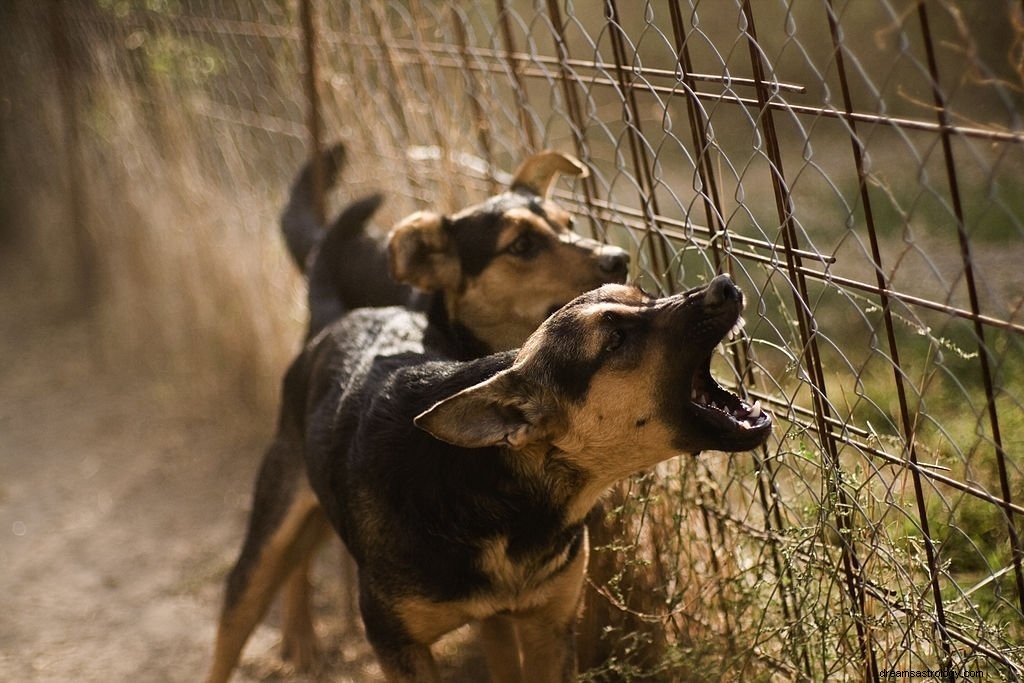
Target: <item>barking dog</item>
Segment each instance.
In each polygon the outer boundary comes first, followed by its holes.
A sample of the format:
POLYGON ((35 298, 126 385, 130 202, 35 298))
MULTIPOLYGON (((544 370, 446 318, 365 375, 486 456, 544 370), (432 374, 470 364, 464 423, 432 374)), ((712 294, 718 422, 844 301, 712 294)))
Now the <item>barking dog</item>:
POLYGON ((613 482, 677 454, 705 450, 742 451, 757 447, 769 437, 773 419, 756 404, 748 405, 718 384, 710 374, 711 352, 738 321, 744 297, 727 276, 719 276, 705 287, 657 300, 634 288, 611 284, 576 298, 543 323, 518 352, 504 352, 469 361, 453 361, 430 351, 409 331, 414 314, 404 309, 362 309, 345 315, 312 339, 287 373, 278 447, 268 454, 268 466, 304 451, 308 479, 295 477, 268 496, 258 488, 246 548, 232 576, 219 630, 211 682, 226 680, 247 637, 281 578, 300 561, 309 542, 311 510, 321 508, 359 565, 360 606, 367 634, 389 681, 437 681, 430 645, 444 634, 468 622, 481 622, 489 668, 502 681, 571 681, 575 679, 574 622, 583 585, 588 549, 584 516, 613 482))

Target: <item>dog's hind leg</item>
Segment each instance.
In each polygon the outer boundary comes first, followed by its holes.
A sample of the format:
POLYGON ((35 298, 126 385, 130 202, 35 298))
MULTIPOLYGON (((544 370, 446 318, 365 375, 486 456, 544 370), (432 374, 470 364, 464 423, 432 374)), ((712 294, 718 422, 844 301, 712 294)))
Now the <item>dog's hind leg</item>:
MULTIPOLYGON (((312 618, 312 584, 310 578, 313 560, 316 554, 316 550, 329 535, 330 527, 322 512, 316 516, 319 520, 319 531, 311 530, 311 534, 315 533, 319 536, 288 578, 285 588, 282 633, 282 659, 291 662, 298 672, 309 672, 318 657, 319 650, 312 618)), ((310 524, 317 524, 312 519, 310 524)))
POLYGON ((309 487, 302 462, 301 448, 295 440, 280 433, 266 454, 258 479, 247 535, 239 559, 228 577, 225 601, 219 624, 212 667, 206 683, 223 683, 228 680, 251 633, 265 613, 277 591, 288 576, 312 554, 323 536, 324 517, 315 496, 309 487))

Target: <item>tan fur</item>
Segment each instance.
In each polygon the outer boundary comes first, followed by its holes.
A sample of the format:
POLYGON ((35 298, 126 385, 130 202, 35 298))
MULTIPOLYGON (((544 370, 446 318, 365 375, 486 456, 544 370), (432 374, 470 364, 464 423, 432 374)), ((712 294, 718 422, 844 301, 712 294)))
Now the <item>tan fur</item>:
POLYGON ((478 634, 487 662, 492 683, 528 683, 523 680, 521 672, 522 662, 522 652, 514 619, 506 615, 494 615, 480 622, 478 629, 478 634))
MULTIPOLYGON (((442 293, 450 323, 467 331, 473 354, 484 345, 495 352, 520 346, 550 312, 583 293, 610 281, 624 281, 629 258, 625 251, 579 237, 571 231, 572 215, 546 198, 558 173, 586 177, 588 169, 572 156, 546 151, 526 159, 516 172, 509 191, 448 218, 432 211, 419 211, 402 220, 389 233, 387 247, 392 278, 423 291, 442 293), (481 273, 470 277, 464 271, 460 255, 480 244, 496 245, 481 273), (480 225, 489 231, 479 243, 454 243, 457 238, 480 225), (525 232, 538 239, 535 252, 510 248, 525 232), (533 213, 539 203, 544 217, 533 213), (453 221, 470 219, 453 228, 453 221)), ((402 607, 420 642, 432 642, 438 635, 472 619, 486 619, 503 610, 537 612, 537 623, 527 620, 522 638, 532 655, 522 674, 511 677, 509 681, 534 681, 561 669, 558 681, 571 673, 563 661, 572 648, 570 624, 579 600, 586 554, 560 570, 569 550, 540 568, 519 566, 509 560, 504 540, 496 539, 483 555, 484 568, 500 588, 497 595, 452 605, 438 605, 412 600, 402 607), (551 623, 562 633, 552 637, 551 623), (544 587, 530 584, 549 579, 544 587)), ((300 669, 307 668, 316 655, 316 640, 309 609, 309 562, 324 525, 323 512, 304 490, 291 507, 287 517, 258 557, 237 604, 222 615, 211 682, 226 681, 246 641, 278 587, 287 576, 283 650, 300 669)), ((519 447, 553 434, 560 426, 546 421, 543 399, 516 406, 535 420, 536 426, 504 434, 506 446, 519 447)), ((418 680, 435 680, 437 675, 427 648, 418 646, 404 653, 418 680)), ((525 459, 533 477, 546 477, 543 451, 525 459)), ((389 680, 404 680, 393 660, 383 668, 389 680)), ((506 629, 497 620, 487 629, 493 644, 506 629)), ((358 533, 373 537, 373 518, 360 520, 358 533)), ((491 647, 489 657, 505 662, 512 660, 491 647)), ((318 378, 328 370, 316 366, 309 372, 318 378)), ((473 425, 472 416, 466 415, 462 424, 473 425)))
POLYGON ((448 291, 449 316, 463 323, 494 349, 514 348, 527 338, 555 307, 562 305, 584 291, 596 288, 606 281, 594 269, 595 253, 578 245, 582 238, 568 229, 568 214, 561 212, 564 222, 557 231, 538 216, 525 209, 514 209, 505 214, 505 223, 498 241, 499 248, 508 247, 524 230, 543 235, 555 243, 529 262, 506 255, 498 256, 488 268, 476 278, 466 281, 461 289, 448 291))
MULTIPOLYGON (((428 292, 443 291, 449 319, 460 323, 494 351, 514 348, 523 342, 552 311, 581 293, 605 284, 612 275, 599 267, 601 257, 621 250, 584 239, 571 231, 572 215, 547 198, 551 184, 559 173, 587 176, 587 169, 574 157, 546 150, 530 157, 518 168, 511 186, 512 190, 526 190, 539 196, 548 221, 525 207, 509 209, 504 215, 496 244, 498 253, 483 272, 471 279, 462 272, 457 249, 445 232, 444 217, 434 212, 416 212, 396 225, 388 235, 389 266, 394 279, 428 292), (534 258, 521 259, 502 251, 525 232, 533 233, 551 245, 534 258)), ((450 218, 456 222, 480 211, 480 204, 466 208, 450 218)))
POLYGON ((583 406, 569 406, 568 429, 553 442, 567 457, 594 475, 571 503, 569 518, 583 518, 613 483, 678 454, 665 446, 671 442, 670 430, 665 424, 652 418, 655 409, 649 392, 659 363, 646 360, 639 371, 621 375, 604 372, 597 374, 592 381, 588 399, 583 406), (621 411, 624 404, 630 408, 628 412, 621 411))
MULTIPOLYGON (((475 457, 501 459, 483 464, 478 477, 466 479, 470 466, 439 484, 459 505, 439 508, 451 516, 428 518, 430 532, 418 525, 405 530, 407 512, 425 507, 395 505, 394 493, 373 506, 379 485, 320 490, 327 509, 343 511, 331 520, 341 529, 353 529, 345 538, 368 561, 360 578, 366 627, 389 681, 437 681, 437 671, 428 647, 441 636, 469 622, 483 622, 488 657, 504 679, 518 683, 545 681, 568 683, 576 678, 574 622, 579 609, 588 556, 585 516, 612 483, 681 453, 710 449, 740 451, 760 447, 771 434, 772 416, 719 385, 710 374, 711 354, 740 317, 744 297, 728 276, 722 274, 705 287, 657 300, 634 288, 613 284, 580 296, 541 325, 515 356, 490 359, 506 369, 481 373, 479 366, 452 361, 436 377, 472 377, 476 383, 453 393, 441 386, 422 397, 436 401, 413 419, 413 424, 441 440, 464 449, 489 448, 475 457), (436 572, 419 584, 394 572, 421 557, 435 561, 436 572), (446 581, 449 568, 466 572, 475 588, 446 581), (538 513, 527 529, 518 518, 527 508, 538 513), (375 517, 395 537, 391 545, 375 526, 375 517), (367 500, 347 499, 355 490, 367 500), (460 599, 437 602, 445 594, 460 599)), ((223 681, 243 642, 233 633, 248 633, 263 612, 275 588, 318 535, 320 510, 305 487, 290 506, 284 521, 261 552, 243 595, 223 616, 214 681, 223 681)), ((403 460, 363 451, 370 458, 351 470, 374 484, 389 476, 401 487, 401 495, 437 510, 436 489, 416 493, 420 481, 403 460), (372 461, 384 468, 372 473, 360 473, 372 461)), ((375 388, 349 402, 320 404, 312 415, 353 415, 372 401, 401 400, 402 394, 384 394, 375 388)), ((431 470, 444 474, 447 459, 473 456, 435 443, 423 449, 431 470)), ((356 424, 359 430, 398 429, 392 436, 413 443, 412 427, 385 416, 356 424)), ((360 349, 350 356, 348 343, 326 351, 342 353, 349 363, 369 362, 378 348, 360 349)), ((345 447, 392 448, 394 442, 350 441, 351 432, 337 435, 345 447)), ((507 219, 518 229, 536 229, 528 216, 512 215, 507 219)), ((321 377, 314 357, 313 392, 321 377)), ((336 449, 311 454, 331 460, 336 449)), ((350 374, 332 378, 348 387, 350 374)))
MULTIPOLYGON (((312 586, 310 579, 311 565, 315 555, 310 553, 301 558, 299 565, 288 578, 285 589, 284 610, 282 629, 282 657, 300 671, 310 670, 318 658, 319 648, 311 614, 312 586)), ((331 529, 322 515, 315 515, 319 521, 319 539, 313 543, 317 545, 328 536, 331 529)), ((318 532, 310 531, 311 535, 318 532)))

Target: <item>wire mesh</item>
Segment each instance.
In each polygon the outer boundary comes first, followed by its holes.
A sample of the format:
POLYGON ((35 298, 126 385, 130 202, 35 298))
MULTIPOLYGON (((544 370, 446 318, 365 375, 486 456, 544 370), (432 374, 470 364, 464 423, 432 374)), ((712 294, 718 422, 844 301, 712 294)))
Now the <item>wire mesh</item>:
POLYGON ((893 670, 940 670, 1018 680, 1024 671, 1024 581, 1019 524, 1024 505, 1020 450, 1024 443, 1024 291, 1021 286, 1024 155, 1024 11, 1016 1, 962 4, 944 0, 647 1, 498 0, 476 3, 393 0, 307 1, 93 0, 38 17, 67 40, 64 67, 79 120, 69 122, 94 165, 105 154, 111 167, 158 175, 170 161, 186 169, 184 194, 268 207, 239 221, 248 240, 270 233, 289 178, 309 148, 340 137, 350 148, 344 195, 382 189, 390 195, 382 225, 429 204, 449 211, 496 190, 526 153, 548 147, 574 152, 592 169, 590 177, 555 192, 584 218, 581 228, 632 251, 635 279, 651 291, 675 292, 728 270, 749 296, 746 330, 716 361, 716 374, 778 416, 775 438, 757 454, 683 457, 623 486, 607 504, 608 535, 595 550, 588 609, 605 620, 583 635, 604 645, 580 644, 590 678, 876 679, 893 670))

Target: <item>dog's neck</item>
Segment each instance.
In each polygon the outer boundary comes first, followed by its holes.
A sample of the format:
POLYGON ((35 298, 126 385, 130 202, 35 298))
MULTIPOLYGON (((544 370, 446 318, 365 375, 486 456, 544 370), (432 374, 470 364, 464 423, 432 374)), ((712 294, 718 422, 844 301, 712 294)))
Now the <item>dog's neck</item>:
POLYGON ((563 527, 570 528, 580 525, 610 485, 602 481, 598 481, 589 473, 580 468, 569 454, 548 443, 539 443, 518 450, 503 448, 505 458, 521 477, 534 483, 557 508, 564 510, 563 527))
POLYGON ((469 328, 450 317, 445 294, 441 290, 431 295, 427 313, 428 326, 426 343, 445 352, 453 360, 469 360, 486 356, 496 351, 475 335, 469 328))

